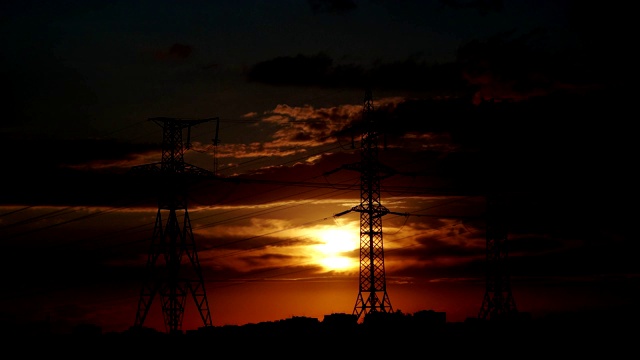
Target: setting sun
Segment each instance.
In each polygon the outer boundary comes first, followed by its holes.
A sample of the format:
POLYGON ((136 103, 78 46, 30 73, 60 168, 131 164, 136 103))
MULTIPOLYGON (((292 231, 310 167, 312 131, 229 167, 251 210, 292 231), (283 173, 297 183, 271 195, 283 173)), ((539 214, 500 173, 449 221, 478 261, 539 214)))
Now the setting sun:
POLYGON ((348 253, 359 247, 358 235, 357 231, 342 229, 331 228, 329 229, 319 230, 316 235, 322 243, 316 246, 320 258, 318 262, 327 270, 340 271, 346 271, 359 268, 357 258, 350 257, 348 253))

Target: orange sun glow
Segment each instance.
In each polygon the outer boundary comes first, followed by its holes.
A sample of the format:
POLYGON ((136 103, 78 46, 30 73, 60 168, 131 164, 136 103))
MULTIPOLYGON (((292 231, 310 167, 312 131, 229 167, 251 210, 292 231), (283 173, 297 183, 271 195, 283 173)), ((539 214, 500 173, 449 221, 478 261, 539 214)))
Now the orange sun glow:
POLYGON ((348 253, 358 248, 359 246, 358 233, 351 230, 330 228, 328 229, 318 230, 315 234, 323 244, 316 245, 315 250, 317 250, 319 259, 318 261, 327 271, 345 271, 357 269, 359 264, 356 258, 350 257, 348 253))

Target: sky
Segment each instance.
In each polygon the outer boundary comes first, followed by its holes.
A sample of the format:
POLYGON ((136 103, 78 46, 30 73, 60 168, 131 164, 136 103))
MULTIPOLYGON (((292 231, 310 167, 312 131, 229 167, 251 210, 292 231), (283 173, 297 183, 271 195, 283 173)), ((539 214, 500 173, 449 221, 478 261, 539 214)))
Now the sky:
MULTIPOLYGON (((633 210, 638 200, 632 154, 635 136, 632 126, 636 85, 632 12, 620 2, 460 0, 418 1, 357 0, 223 1, 26 1, 7 1, 0 5, 1 72, 4 83, 0 145, 5 156, 0 197, 0 241, 3 250, 0 322, 14 328, 47 322, 58 332, 80 324, 94 324, 106 331, 125 331, 134 323, 162 186, 156 176, 135 174, 134 167, 160 163, 163 129, 154 118, 201 120, 185 136, 184 161, 206 174, 188 188, 188 210, 214 326, 239 325, 302 316, 319 318, 332 313, 352 313, 358 293, 359 215, 350 210, 360 203, 359 173, 348 166, 360 162, 361 121, 366 89, 370 89, 380 128, 378 160, 390 170, 381 180, 381 204, 391 211, 382 220, 387 291, 393 309, 408 313, 426 310, 445 312, 449 322, 478 316, 485 290, 487 196, 498 193, 506 198, 510 281, 517 310, 537 316, 568 311, 609 311, 619 313, 638 303, 638 247, 633 210)), ((189 298, 182 329, 196 329, 203 323, 189 298)), ((158 298, 144 325, 164 331, 158 298)))

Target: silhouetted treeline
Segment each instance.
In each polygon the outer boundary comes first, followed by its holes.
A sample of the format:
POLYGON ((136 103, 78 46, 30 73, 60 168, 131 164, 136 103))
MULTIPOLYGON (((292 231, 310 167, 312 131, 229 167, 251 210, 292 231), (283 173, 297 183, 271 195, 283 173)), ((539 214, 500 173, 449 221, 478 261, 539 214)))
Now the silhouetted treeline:
POLYGON ((142 355, 167 355, 206 354, 212 352, 232 352, 237 355, 302 355, 300 351, 315 355, 329 356, 346 352, 362 354, 411 354, 417 351, 446 351, 451 355, 481 354, 502 356, 513 352, 542 355, 551 351, 575 355, 606 351, 609 355, 630 349, 638 337, 636 326, 640 317, 631 314, 598 312, 557 314, 534 319, 527 313, 518 313, 513 316, 497 320, 468 319, 463 322, 446 322, 446 313, 427 310, 406 314, 399 311, 391 313, 369 313, 360 324, 355 315, 341 313, 325 315, 323 319, 296 316, 282 320, 241 325, 212 326, 171 334, 144 327, 134 327, 122 332, 102 332, 99 327, 92 325, 79 325, 69 334, 44 334, 23 336, 5 331, 5 344, 30 344, 24 350, 38 352, 45 349, 54 353, 88 355, 97 351, 103 355, 134 351, 142 355))

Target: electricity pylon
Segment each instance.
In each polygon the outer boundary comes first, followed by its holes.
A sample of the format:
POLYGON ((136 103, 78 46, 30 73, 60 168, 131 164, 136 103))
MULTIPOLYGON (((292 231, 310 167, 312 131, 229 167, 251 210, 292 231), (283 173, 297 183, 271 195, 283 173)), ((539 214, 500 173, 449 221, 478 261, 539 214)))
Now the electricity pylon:
POLYGON ((382 222, 382 216, 391 213, 402 215, 408 215, 391 212, 380 203, 380 182, 382 178, 392 175, 393 171, 378 161, 379 120, 374 111, 371 90, 367 89, 365 93, 362 123, 364 130, 361 136, 361 162, 347 165, 340 167, 360 172, 360 187, 361 199, 360 204, 346 211, 333 215, 337 217, 352 212, 360 212, 360 254, 359 291, 353 313, 359 319, 364 314, 376 312, 394 312, 387 291, 384 258, 382 222))
POLYGON ((168 333, 181 333, 186 300, 189 294, 193 297, 204 326, 211 326, 212 322, 202 274, 187 208, 187 188, 190 181, 205 176, 213 176, 210 172, 184 162, 184 148, 190 148, 190 131, 192 126, 216 119, 188 120, 169 118, 151 118, 150 120, 163 127, 162 158, 161 162, 132 167, 132 173, 152 175, 157 178, 160 189, 158 199, 158 209, 146 267, 147 275, 140 294, 134 327, 142 327, 156 296, 160 298, 165 327, 168 333), (188 130, 187 143, 183 144, 183 129, 188 130))
POLYGON ((508 319, 517 313, 516 305, 511 291, 508 261, 507 241, 508 235, 506 213, 507 215, 505 195, 492 193, 487 196, 486 255, 486 290, 478 318, 485 320, 495 320, 508 319))

